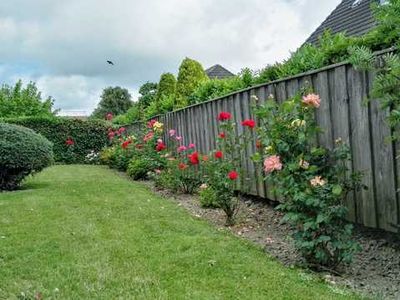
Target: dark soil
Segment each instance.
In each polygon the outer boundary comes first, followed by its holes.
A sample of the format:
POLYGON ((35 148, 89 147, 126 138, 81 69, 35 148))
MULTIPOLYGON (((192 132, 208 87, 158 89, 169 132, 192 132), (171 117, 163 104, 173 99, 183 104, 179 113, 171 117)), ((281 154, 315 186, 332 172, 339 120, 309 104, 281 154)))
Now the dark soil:
MULTIPOLYGON (((362 248, 361 252, 357 253, 350 265, 342 266, 337 270, 330 272, 326 270, 318 273, 324 279, 334 285, 343 285, 369 297, 380 299, 400 299, 400 234, 397 235, 381 231, 368 229, 363 227, 356 227, 354 231, 354 238, 362 248)), ((281 261, 284 265, 305 267, 305 263, 301 257, 296 251, 293 241, 290 236, 291 231, 289 225, 280 223, 283 215, 274 209, 274 203, 270 203, 251 198, 245 198, 241 203, 236 225, 228 228, 235 234, 261 245, 267 253, 281 261)), ((157 190, 151 182, 144 183, 158 193, 166 197, 174 199, 178 204, 186 209, 193 215, 207 220, 218 228, 225 228, 225 217, 223 211, 216 209, 207 209, 200 207, 198 196, 188 195, 177 195, 161 190, 157 190)))

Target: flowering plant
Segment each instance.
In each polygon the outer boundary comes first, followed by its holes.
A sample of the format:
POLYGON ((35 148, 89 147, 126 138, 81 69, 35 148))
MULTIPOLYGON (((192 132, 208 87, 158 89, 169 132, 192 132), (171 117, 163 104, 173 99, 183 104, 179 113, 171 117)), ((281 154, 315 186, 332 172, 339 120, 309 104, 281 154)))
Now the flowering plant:
POLYGON ((255 121, 251 119, 244 120, 239 126, 243 126, 243 134, 238 134, 236 130, 236 125, 229 112, 221 112, 217 118, 219 121, 219 132, 217 142, 217 149, 209 155, 209 161, 206 165, 206 175, 207 189, 212 191, 215 196, 214 205, 219 207, 226 213, 226 225, 233 225, 235 221, 235 217, 239 209, 238 188, 239 181, 244 187, 249 185, 244 184, 245 180, 241 162, 243 151, 250 141, 251 137, 251 132, 255 126, 255 121))
POLYGON ((167 167, 164 171, 157 175, 155 177, 157 185, 171 190, 176 192, 180 192, 188 194, 192 194, 197 190, 201 183, 202 164, 204 156, 200 155, 196 149, 196 145, 190 142, 187 146, 183 144, 183 140, 181 136, 177 135, 177 131, 173 129, 169 130, 168 151, 166 154, 167 160, 167 167))
POLYGON ((308 262, 334 267, 341 262, 351 260, 353 254, 358 248, 351 238, 352 226, 345 221, 347 210, 344 204, 345 198, 350 191, 360 188, 361 174, 350 174, 347 166, 351 158, 348 147, 338 139, 333 149, 328 149, 316 146, 315 139, 317 133, 322 131, 316 124, 314 117, 314 110, 320 106, 321 100, 317 94, 307 94, 303 96, 299 95, 279 105, 271 99, 263 106, 257 108, 256 114, 260 121, 260 126, 258 130, 258 139, 264 147, 262 156, 264 171, 267 179, 275 188, 276 193, 283 198, 283 203, 277 207, 286 213, 284 220, 293 225, 296 245, 308 262))

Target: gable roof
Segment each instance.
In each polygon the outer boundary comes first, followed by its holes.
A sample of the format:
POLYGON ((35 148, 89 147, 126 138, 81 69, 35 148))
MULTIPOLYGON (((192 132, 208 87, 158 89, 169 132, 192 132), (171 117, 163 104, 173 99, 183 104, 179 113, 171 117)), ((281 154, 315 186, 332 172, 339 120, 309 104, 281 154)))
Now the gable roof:
POLYGON ((378 2, 378 0, 343 0, 327 18, 311 35, 305 42, 308 43, 316 44, 320 35, 324 33, 325 30, 330 29, 333 34, 344 32, 349 36, 359 36, 364 34, 371 30, 375 25, 375 23, 371 8, 372 3, 378 2))
POLYGON ((234 74, 225 68, 218 64, 215 65, 205 70, 206 75, 211 79, 221 79, 229 77, 235 76, 234 74))

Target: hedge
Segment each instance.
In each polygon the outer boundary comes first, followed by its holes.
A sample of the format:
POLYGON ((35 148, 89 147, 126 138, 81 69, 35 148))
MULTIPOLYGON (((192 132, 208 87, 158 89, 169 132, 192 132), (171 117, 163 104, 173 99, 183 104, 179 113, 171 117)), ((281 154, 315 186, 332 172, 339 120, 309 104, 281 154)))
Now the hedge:
POLYGON ((44 136, 54 144, 53 148, 55 161, 61 163, 85 163, 85 157, 92 151, 98 152, 103 148, 108 145, 108 139, 107 135, 108 129, 112 126, 109 122, 101 120, 86 120, 63 118, 61 117, 51 118, 25 117, 21 118, 4 119, 0 120, 4 122, 20 125, 31 129, 44 136))

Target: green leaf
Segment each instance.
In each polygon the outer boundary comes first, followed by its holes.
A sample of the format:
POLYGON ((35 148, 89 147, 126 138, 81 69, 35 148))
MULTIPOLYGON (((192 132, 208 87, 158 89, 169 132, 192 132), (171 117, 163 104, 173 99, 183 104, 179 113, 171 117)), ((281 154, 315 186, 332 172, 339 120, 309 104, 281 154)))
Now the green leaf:
POLYGON ((342 191, 342 187, 339 185, 334 185, 332 189, 332 193, 336 196, 337 196, 341 195, 342 191))

